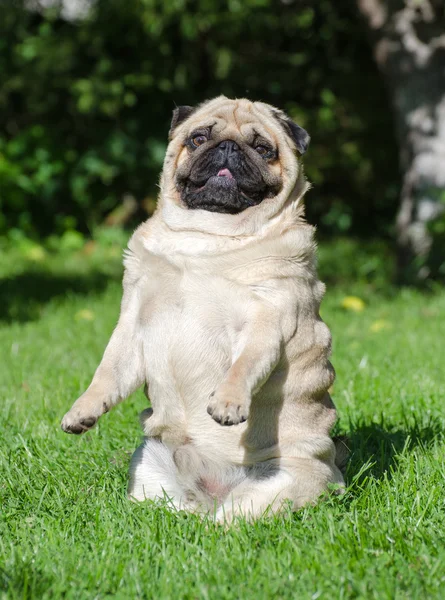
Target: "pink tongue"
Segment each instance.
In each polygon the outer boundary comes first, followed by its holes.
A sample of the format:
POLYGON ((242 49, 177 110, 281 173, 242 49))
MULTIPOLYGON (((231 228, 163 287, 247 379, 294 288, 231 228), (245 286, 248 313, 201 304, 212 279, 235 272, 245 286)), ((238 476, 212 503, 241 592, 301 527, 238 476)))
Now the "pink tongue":
POLYGON ((219 177, 226 177, 230 179, 233 179, 233 175, 231 173, 229 169, 225 168, 219 171, 217 175, 219 177))

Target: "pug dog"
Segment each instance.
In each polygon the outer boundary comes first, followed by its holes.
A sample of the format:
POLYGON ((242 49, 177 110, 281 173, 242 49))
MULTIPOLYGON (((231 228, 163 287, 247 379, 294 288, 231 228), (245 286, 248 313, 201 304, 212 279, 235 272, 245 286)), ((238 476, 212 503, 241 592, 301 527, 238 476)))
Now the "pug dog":
POLYGON ((336 461, 336 448, 329 434, 337 415, 328 391, 335 377, 329 358, 332 338, 318 311, 325 287, 317 278, 314 230, 304 219, 303 198, 309 186, 304 176, 301 158, 308 148, 309 134, 281 111, 265 103, 219 96, 196 107, 177 107, 174 112, 156 212, 134 232, 125 254, 122 304, 119 320, 89 388, 74 404, 61 422, 64 432, 80 434, 94 426, 99 417, 144 384, 152 406, 140 415, 145 438, 131 459, 128 495, 136 501, 166 499, 172 508, 211 514, 218 521, 229 522, 236 517, 253 519, 282 510, 286 505, 296 509, 315 501, 332 487, 340 491, 344 482, 336 461))

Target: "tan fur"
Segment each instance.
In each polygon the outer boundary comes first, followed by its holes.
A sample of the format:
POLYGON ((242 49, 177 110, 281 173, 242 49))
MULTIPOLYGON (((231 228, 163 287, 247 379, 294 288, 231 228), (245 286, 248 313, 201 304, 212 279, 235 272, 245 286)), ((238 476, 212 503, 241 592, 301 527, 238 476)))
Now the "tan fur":
POLYGON ((325 288, 317 279, 313 230, 303 219, 303 196, 308 187, 291 138, 287 136, 267 104, 219 97, 206 103, 175 129, 165 160, 158 207, 155 215, 136 230, 128 245, 125 260, 124 293, 119 321, 91 384, 61 421, 63 430, 77 432, 88 429, 106 411, 147 381, 153 411, 145 411, 142 419, 146 440, 134 455, 130 472, 129 496, 139 500, 167 496, 175 508, 216 512, 216 519, 230 521, 236 514, 255 519, 267 510, 277 511, 289 500, 294 509, 315 500, 333 484, 344 484, 335 462, 335 446, 328 435, 337 414, 327 391, 335 376, 329 361, 331 334, 317 313, 325 288), (283 178, 281 193, 234 216, 183 207, 174 183, 175 171, 189 159, 182 140, 195 128, 211 124, 219 139, 248 140, 254 129, 277 144, 280 159, 269 167, 283 178), (213 417, 230 415, 235 421, 248 420, 229 427, 218 424, 206 411, 210 403, 213 417))

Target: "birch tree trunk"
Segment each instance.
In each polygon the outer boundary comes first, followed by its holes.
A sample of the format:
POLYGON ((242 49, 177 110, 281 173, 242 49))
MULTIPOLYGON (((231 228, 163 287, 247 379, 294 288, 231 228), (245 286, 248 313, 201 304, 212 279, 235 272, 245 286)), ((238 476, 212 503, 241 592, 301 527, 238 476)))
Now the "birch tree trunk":
POLYGON ((434 258, 433 237, 430 226, 445 217, 445 0, 357 0, 358 7, 368 26, 371 36, 375 59, 387 83, 394 110, 400 151, 400 163, 403 180, 396 226, 399 255, 399 280, 404 281, 427 278, 441 260, 445 265, 445 256, 434 258))

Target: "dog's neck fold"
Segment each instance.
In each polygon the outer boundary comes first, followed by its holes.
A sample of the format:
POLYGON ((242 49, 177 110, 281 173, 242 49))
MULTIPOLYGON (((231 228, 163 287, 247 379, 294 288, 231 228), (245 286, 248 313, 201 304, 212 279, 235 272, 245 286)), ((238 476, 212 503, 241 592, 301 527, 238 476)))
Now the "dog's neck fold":
POLYGON ((157 215, 172 232, 196 234, 238 239, 247 241, 252 237, 263 237, 276 227, 282 227, 286 228, 304 221, 304 196, 310 186, 304 176, 303 170, 300 169, 290 194, 284 190, 275 198, 263 201, 261 205, 249 208, 240 213, 235 215, 211 212, 198 209, 190 209, 179 204, 176 199, 174 190, 163 190, 160 196, 160 203, 157 210, 157 215))

